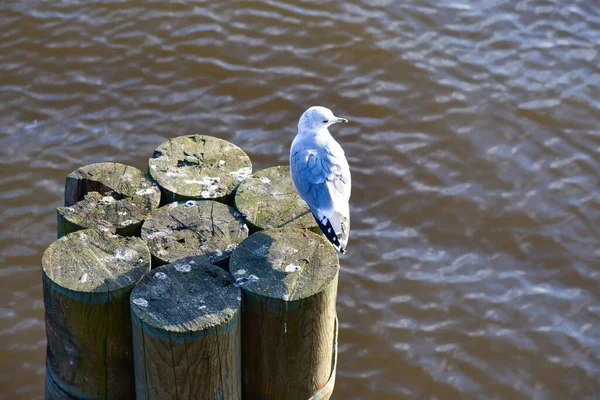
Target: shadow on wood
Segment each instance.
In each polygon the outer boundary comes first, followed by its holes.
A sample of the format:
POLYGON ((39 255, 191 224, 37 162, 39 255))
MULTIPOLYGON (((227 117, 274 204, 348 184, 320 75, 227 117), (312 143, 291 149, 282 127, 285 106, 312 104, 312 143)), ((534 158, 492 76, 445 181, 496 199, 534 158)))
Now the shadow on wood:
POLYGON ((302 200, 294 187, 291 179, 289 166, 276 166, 259 171, 244 180, 236 190, 235 195, 235 206, 245 218, 253 232, 264 229, 277 228, 297 228, 308 229, 316 233, 321 232, 307 204, 302 200))
POLYGON ((181 258, 199 255, 206 255, 212 263, 226 269, 230 255, 237 245, 248 236, 248 228, 238 212, 234 208, 215 201, 190 201, 170 203, 158 209, 155 214, 144 222, 141 232, 142 239, 146 240, 152 255, 153 268, 181 258))
POLYGON ((65 206, 57 208, 58 237, 86 228, 94 228, 102 230, 114 230, 121 236, 139 236, 141 225, 159 205, 160 199, 160 190, 137 168, 118 163, 105 162, 93 164, 82 167, 67 175, 65 191, 65 206))

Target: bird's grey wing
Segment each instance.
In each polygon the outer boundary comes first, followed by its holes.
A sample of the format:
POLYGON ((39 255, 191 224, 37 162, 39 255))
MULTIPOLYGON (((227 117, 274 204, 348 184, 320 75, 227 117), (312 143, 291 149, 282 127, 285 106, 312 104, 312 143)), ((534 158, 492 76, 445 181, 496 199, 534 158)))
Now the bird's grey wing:
POLYGON ((304 201, 311 207, 321 207, 327 209, 331 208, 332 204, 331 198, 328 192, 323 190, 323 185, 326 179, 320 172, 314 169, 315 163, 315 158, 312 152, 306 151, 299 151, 292 155, 291 166, 291 174, 293 182, 298 192, 304 201))
POLYGON ((301 197, 307 202, 323 231, 328 237, 332 234, 334 244, 343 250, 349 233, 349 219, 348 202, 350 195, 350 174, 348 164, 343 153, 338 154, 325 150, 320 151, 310 150, 300 150, 291 155, 291 173, 293 182, 301 197), (330 228, 334 229, 332 233, 330 228))

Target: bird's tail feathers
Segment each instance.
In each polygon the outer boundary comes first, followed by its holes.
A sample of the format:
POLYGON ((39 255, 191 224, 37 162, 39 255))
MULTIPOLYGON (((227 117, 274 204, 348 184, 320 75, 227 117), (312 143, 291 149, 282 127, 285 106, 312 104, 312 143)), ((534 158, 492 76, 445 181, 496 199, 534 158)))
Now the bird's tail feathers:
POLYGON ((332 222, 329 218, 313 213, 318 224, 321 230, 328 239, 340 253, 344 254, 346 251, 346 244, 343 238, 343 231, 339 228, 336 230, 332 224, 332 222))

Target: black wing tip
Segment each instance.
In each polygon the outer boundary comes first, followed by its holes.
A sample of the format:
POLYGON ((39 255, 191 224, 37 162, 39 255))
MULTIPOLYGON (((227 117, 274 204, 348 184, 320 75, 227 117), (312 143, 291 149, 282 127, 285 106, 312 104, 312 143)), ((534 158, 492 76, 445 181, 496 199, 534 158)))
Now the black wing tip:
POLYGON ((327 238, 341 254, 346 254, 346 248, 342 246, 336 233, 328 219, 325 225, 319 219, 315 217, 316 222, 323 233, 327 238))

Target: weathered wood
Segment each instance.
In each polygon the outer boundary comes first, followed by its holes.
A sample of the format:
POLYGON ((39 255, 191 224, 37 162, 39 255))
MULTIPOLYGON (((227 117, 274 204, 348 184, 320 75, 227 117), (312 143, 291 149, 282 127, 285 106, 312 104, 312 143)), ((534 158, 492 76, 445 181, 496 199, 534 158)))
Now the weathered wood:
POLYGON ((76 400, 69 396, 57 386, 57 385, 53 380, 49 373, 46 374, 44 400, 76 400))
POLYGON ((152 254, 153 268, 181 258, 198 255, 206 255, 212 263, 226 269, 228 264, 230 254, 248 235, 248 228, 241 216, 234 208, 215 201, 199 201, 190 200, 167 204, 160 208, 148 219, 143 224, 141 233, 142 239, 146 240, 152 254))
POLYGON ((252 232, 272 228, 300 228, 309 229, 317 233, 321 232, 308 206, 300 197, 295 189, 291 180, 289 166, 276 166, 259 171, 244 180, 235 191, 235 206, 245 218, 252 232))
POLYGON ((131 294, 131 306, 135 367, 136 399, 241 399, 240 317, 241 303, 240 292, 227 272, 211 264, 205 256, 184 258, 155 269, 141 280, 131 294))
POLYGON ((69 233, 86 228, 96 228, 102 230, 115 229, 117 233, 123 236, 139 236, 141 225, 159 205, 160 199, 160 190, 137 168, 117 163, 99 163, 81 167, 67 176, 65 190, 65 206, 57 208, 58 228, 58 238, 69 233))
POLYGON ((322 387, 316 394, 312 396, 309 400, 327 400, 332 396, 335 385, 337 365, 338 349, 338 339, 339 323, 336 315, 335 319, 333 353, 331 372, 330 377, 325 386, 322 387))
POLYGON ((269 399, 306 400, 323 388, 329 380, 332 369, 332 359, 334 339, 335 307, 339 268, 339 260, 333 247, 322 237, 311 232, 297 229, 269 229, 253 234, 236 248, 230 259, 230 271, 242 289, 243 304, 242 321, 242 350, 243 394, 245 399, 269 399))
POLYGON ((153 179, 157 181, 161 189, 162 194, 161 205, 180 200, 188 200, 211 199, 232 205, 233 193, 238 184, 252 173, 252 164, 245 152, 233 144, 215 137, 199 135, 187 135, 170 139, 159 146, 154 152, 153 157, 149 159, 149 171, 153 179))
POLYGON ((42 259, 44 301, 46 313, 47 355, 47 373, 62 391, 74 398, 129 398, 134 395, 131 329, 129 306, 129 295, 135 284, 150 267, 150 253, 146 245, 139 237, 123 237, 90 229, 69 234, 54 242, 45 252, 42 259))

